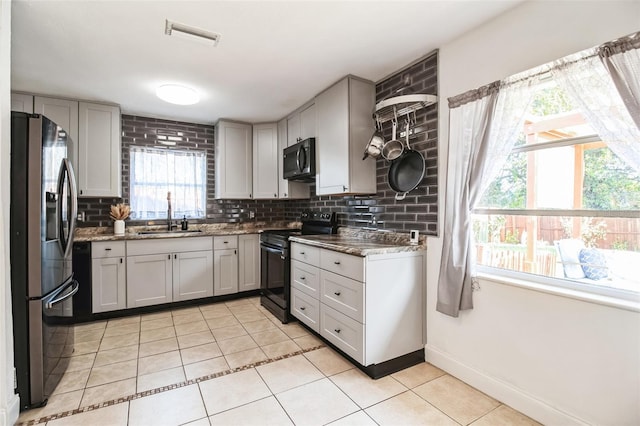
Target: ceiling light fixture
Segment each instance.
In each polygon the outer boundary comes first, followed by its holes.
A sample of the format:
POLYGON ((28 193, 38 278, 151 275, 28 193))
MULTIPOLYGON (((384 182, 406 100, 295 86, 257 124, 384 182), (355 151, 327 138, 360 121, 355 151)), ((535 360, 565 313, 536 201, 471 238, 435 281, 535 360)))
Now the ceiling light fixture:
POLYGON ((167 102, 179 105, 192 105, 199 102, 200 98, 197 92, 193 89, 181 85, 173 84, 167 84, 158 87, 156 90, 156 95, 161 99, 167 102))
POLYGON ((166 20, 165 23, 165 35, 176 35, 183 36, 191 40, 196 40, 215 47, 218 43, 221 37, 221 35, 217 33, 179 23, 166 20))

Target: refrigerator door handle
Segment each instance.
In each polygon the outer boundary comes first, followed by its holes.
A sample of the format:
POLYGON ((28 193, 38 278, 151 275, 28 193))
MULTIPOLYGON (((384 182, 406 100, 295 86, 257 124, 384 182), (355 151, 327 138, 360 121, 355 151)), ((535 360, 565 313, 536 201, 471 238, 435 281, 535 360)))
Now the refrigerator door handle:
POLYGON ((79 289, 79 282, 71 277, 68 281, 57 290, 52 293, 44 300, 45 306, 48 309, 52 309, 54 305, 62 302, 72 297, 79 289), (70 287, 72 288, 70 292, 67 293, 62 296, 59 295, 63 293, 70 287))
POLYGON ((78 210, 77 201, 77 188, 72 165, 68 159, 63 158, 58 181, 58 219, 60 234, 58 239, 64 258, 69 258, 73 244, 73 238, 76 226, 77 210, 78 210), (63 186, 65 182, 65 175, 68 182, 69 195, 71 202, 71 206, 69 214, 69 228, 68 235, 61 235, 64 231, 63 223, 64 219, 62 216, 63 212, 62 203, 66 202, 63 196, 63 186))

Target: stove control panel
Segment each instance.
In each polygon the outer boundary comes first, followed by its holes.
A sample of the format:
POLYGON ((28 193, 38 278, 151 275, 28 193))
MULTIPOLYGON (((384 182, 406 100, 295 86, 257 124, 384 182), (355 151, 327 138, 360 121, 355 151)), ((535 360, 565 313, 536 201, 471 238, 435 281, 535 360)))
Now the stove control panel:
POLYGON ((303 211, 301 214, 301 222, 317 222, 336 223, 336 214, 332 213, 313 211, 303 211))

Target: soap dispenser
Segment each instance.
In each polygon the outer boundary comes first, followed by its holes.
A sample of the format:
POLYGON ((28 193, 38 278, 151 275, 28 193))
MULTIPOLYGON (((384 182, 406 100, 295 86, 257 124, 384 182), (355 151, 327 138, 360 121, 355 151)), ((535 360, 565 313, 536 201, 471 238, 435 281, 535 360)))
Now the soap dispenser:
POLYGON ((181 224, 181 229, 183 230, 187 230, 188 228, 188 221, 186 220, 186 216, 184 216, 182 221, 181 224))

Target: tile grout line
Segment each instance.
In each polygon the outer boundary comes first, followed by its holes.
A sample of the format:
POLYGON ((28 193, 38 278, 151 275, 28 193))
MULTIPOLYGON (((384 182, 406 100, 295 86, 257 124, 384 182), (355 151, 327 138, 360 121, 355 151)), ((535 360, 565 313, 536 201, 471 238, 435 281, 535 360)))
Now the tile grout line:
POLYGON ((174 384, 152 389, 116 399, 95 404, 42 417, 17 424, 23 426, 30 426, 74 415, 92 411, 102 408, 142 398, 148 396, 157 394, 171 390, 196 384, 213 379, 268 364, 295 356, 300 355, 326 347, 322 344, 316 346, 300 350, 287 354, 271 358, 230 369, 174 384))

